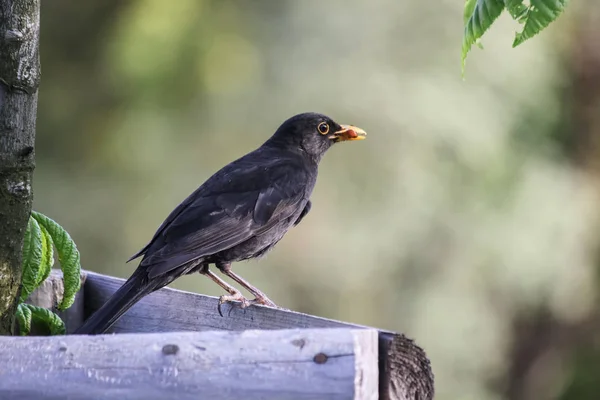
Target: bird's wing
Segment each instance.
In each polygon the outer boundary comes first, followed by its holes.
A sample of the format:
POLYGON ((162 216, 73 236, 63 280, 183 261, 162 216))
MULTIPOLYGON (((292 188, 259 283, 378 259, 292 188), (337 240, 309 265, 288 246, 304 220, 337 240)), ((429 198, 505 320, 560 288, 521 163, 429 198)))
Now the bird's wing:
POLYGON ((301 213, 297 219, 294 224, 294 226, 297 226, 302 220, 309 212, 312 206, 312 204, 310 200, 308 200, 304 208, 301 213))
POLYGON ((150 278, 163 274, 193 260, 228 249, 256 235, 269 231, 279 222, 294 215, 304 204, 304 189, 307 178, 305 171, 294 165, 283 163, 274 167, 255 167, 229 171, 224 177, 222 185, 211 184, 211 190, 195 191, 195 198, 184 202, 182 209, 169 221, 165 221, 147 248, 145 256, 140 265, 146 268, 150 278))

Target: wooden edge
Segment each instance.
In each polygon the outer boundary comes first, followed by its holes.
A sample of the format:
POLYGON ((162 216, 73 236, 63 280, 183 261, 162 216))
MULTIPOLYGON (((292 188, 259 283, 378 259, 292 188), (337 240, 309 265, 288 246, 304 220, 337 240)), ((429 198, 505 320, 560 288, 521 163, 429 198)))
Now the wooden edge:
POLYGON ((332 329, 250 330, 241 332, 221 331, 160 333, 86 336, 78 335, 46 337, 0 337, 0 398, 7 400, 47 399, 51 398, 88 399, 124 398, 129 399, 221 399, 242 398, 247 400, 260 399, 340 399, 377 400, 377 334, 375 330, 347 328, 332 329))
POLYGON ((399 399, 417 399, 429 400, 434 398, 434 377, 429 360, 424 351, 411 340, 402 335, 391 333, 379 332, 379 364, 380 378, 379 385, 380 399, 386 400, 399 399))
MULTIPOLYGON (((65 311, 58 310, 57 306, 62 301, 64 289, 63 275, 61 269, 52 269, 48 278, 33 292, 30 295, 26 302, 30 304, 49 309, 56 313, 65 323, 66 333, 71 333, 83 323, 85 317, 84 312, 84 291, 87 274, 83 270, 81 273, 81 288, 76 295, 73 305, 65 311)), ((32 327, 32 335, 40 334, 41 335, 46 335, 49 333, 42 330, 38 332, 39 328, 32 327)))
POLYGON ((353 329, 354 339, 354 348, 356 360, 355 366, 354 389, 354 399, 376 400, 380 398, 379 391, 379 366, 378 331, 374 329, 353 329), (362 332, 370 332, 366 336, 362 332), (375 360, 371 366, 370 360, 375 360))
MULTIPOLYGON (((254 306, 244 309, 224 305, 224 318, 217 313, 218 298, 168 288, 164 288, 144 298, 127 312, 113 327, 111 331, 117 333, 140 332, 171 332, 176 331, 239 330, 258 329, 263 330, 301 328, 334 328, 338 327, 372 329, 364 326, 337 321, 282 309, 276 309, 260 306, 254 306)), ((433 400, 434 379, 429 360, 424 351, 411 340, 400 334, 378 329, 380 369, 379 383, 380 399, 433 400)), ((91 272, 88 273, 85 289, 85 305, 87 316, 95 311, 123 284, 124 280, 91 272)))

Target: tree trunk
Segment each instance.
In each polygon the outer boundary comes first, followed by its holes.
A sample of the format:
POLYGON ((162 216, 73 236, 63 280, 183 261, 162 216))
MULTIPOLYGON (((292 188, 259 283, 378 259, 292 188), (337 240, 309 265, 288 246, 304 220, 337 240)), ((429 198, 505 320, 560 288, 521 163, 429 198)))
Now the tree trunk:
POLYGON ((32 206, 32 191, 31 184, 34 165, 34 148, 37 93, 40 77, 39 50, 39 26, 40 0, 0 0, 0 334, 12 334, 14 329, 14 315, 21 284, 21 254, 24 234, 32 206))

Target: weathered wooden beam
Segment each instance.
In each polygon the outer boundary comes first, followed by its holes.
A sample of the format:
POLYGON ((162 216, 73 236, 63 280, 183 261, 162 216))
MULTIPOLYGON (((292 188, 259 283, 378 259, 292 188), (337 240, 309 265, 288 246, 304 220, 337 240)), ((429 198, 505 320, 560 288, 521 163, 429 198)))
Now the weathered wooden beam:
MULTIPOLYGON (((61 270, 57 269, 53 269, 47 279, 33 292, 30 295, 26 302, 31 304, 49 309, 58 314, 65 323, 67 333, 71 333, 83 323, 84 319, 84 291, 85 287, 86 273, 82 271, 81 276, 81 282, 82 286, 75 298, 73 305, 68 309, 64 311, 59 311, 57 306, 62 301, 64 290, 63 274, 61 270)), ((32 334, 40 334, 47 335, 49 332, 37 332, 36 327, 32 327, 32 334)))
POLYGON ((23 337, 0 337, 0 398, 4 400, 85 399, 110 399, 119 398, 131 400, 174 399, 219 399, 270 400, 301 399, 330 400, 337 399, 377 400, 377 331, 365 329, 296 329, 294 330, 227 332, 220 331, 87 336, 23 337))
MULTIPOLYGON (((225 330, 312 328, 369 328, 363 326, 331 320, 291 311, 258 306, 253 306, 245 309, 223 306, 224 318, 217 313, 218 298, 165 288, 145 297, 124 315, 112 328, 112 332, 120 333, 225 330)), ((379 331, 380 376, 379 381, 380 399, 407 400, 428 400, 434 398, 433 377, 429 361, 422 349, 404 335, 386 331, 379 331)), ((85 300, 86 314, 90 315, 96 310, 123 284, 124 280, 99 274, 88 272, 85 288, 85 300)))

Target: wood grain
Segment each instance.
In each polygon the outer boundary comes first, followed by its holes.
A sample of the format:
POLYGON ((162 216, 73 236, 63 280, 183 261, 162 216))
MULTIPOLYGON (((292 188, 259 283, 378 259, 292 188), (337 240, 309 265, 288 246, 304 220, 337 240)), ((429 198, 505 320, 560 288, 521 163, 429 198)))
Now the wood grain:
MULTIPOLYGON (((291 311, 258 306, 241 309, 225 305, 223 318, 217 312, 218 298, 196 294, 168 288, 164 288, 144 298, 127 312, 113 327, 111 331, 116 333, 231 330, 236 331, 254 329, 268 330, 298 328, 369 328, 363 326, 327 319, 291 311)), ((379 330, 380 373, 379 388, 381 399, 416 400, 431 400, 434 394, 432 373, 430 363, 423 350, 412 341, 401 334, 379 330)), ((99 274, 88 272, 85 288, 85 300, 86 314, 90 315, 102 305, 122 284, 124 280, 99 274)))
POLYGON ((0 398, 5 400, 84 399, 213 399, 277 400, 294 399, 337 399, 377 400, 377 333, 374 329, 298 329, 290 330, 229 332, 225 331, 83 336, 78 335, 47 337, 0 337, 0 398))
MULTIPOLYGON (((71 333, 83 323, 84 319, 84 294, 86 275, 85 271, 81 273, 81 290, 77 293, 73 305, 68 309, 64 311, 59 311, 57 306, 62 300, 64 289, 63 275, 61 270, 57 269, 52 269, 51 273, 47 279, 30 295, 26 302, 41 307, 49 309, 58 314, 65 323, 67 333, 71 333)), ((40 334, 48 336, 48 332, 39 330, 39 327, 32 326, 32 335, 40 334)))

